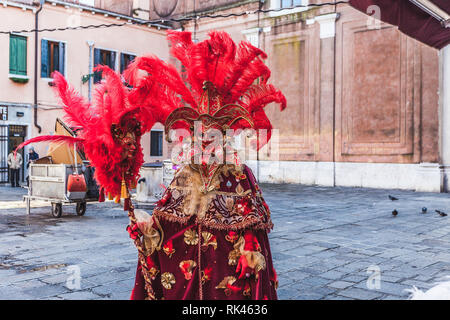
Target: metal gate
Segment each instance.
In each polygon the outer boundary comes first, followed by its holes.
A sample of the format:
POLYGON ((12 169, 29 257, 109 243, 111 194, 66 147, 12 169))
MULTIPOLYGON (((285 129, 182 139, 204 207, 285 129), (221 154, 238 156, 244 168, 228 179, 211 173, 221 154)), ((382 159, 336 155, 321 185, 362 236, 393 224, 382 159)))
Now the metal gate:
POLYGON ((9 133, 8 126, 6 125, 0 125, 0 183, 7 183, 9 179, 8 168, 7 160, 8 154, 8 147, 9 133))

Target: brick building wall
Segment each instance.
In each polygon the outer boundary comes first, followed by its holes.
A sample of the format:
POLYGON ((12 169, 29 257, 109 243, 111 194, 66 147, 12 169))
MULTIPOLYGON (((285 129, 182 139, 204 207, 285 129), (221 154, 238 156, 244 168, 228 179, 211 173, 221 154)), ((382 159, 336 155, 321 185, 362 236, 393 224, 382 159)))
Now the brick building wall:
MULTIPOLYGON (((269 56, 267 62, 272 71, 271 82, 283 90, 289 105, 281 114, 275 105, 266 107, 267 113, 275 129, 279 130, 279 161, 271 161, 270 150, 263 150, 259 155, 258 173, 261 181, 297 182, 311 184, 404 188, 439 192, 441 186, 439 166, 439 52, 399 32, 396 27, 383 23, 374 23, 364 14, 345 4, 315 8, 287 10, 279 12, 255 15, 212 19, 204 18, 177 26, 193 32, 199 40, 206 39, 208 30, 227 30, 235 41, 249 40, 266 51, 269 56)), ((237 13, 258 9, 258 1, 199 1, 195 2, 195 15, 204 13, 217 14, 237 13)), ((194 15, 193 1, 164 1, 164 9, 173 17, 194 15)), ((157 19, 162 8, 156 8, 151 0, 149 16, 157 19)), ((271 0, 264 3, 264 8, 278 8, 281 1, 271 0)), ((311 5, 322 1, 308 1, 311 5)))

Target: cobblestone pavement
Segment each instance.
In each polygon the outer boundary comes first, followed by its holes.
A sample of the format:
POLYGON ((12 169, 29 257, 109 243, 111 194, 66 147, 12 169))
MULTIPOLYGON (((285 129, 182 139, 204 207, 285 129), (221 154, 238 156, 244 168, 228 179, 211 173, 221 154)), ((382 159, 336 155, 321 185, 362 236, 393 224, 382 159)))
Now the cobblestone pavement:
MULTIPOLYGON (((450 199, 448 194, 417 193, 410 191, 364 189, 356 188, 332 188, 291 185, 262 185, 265 197, 271 208, 275 228, 270 234, 272 252, 280 283, 278 291, 279 299, 407 299, 409 294, 403 290, 416 286, 421 289, 426 289, 450 274, 450 217, 440 217, 434 210, 450 211, 450 199), (388 199, 389 193, 400 199, 394 202, 388 199), (393 208, 399 212, 395 218, 391 213, 393 208), (422 207, 428 207, 427 213, 421 214, 422 207)), ((24 205, 20 200, 24 190, 0 187, 0 299, 128 299, 133 285, 137 256, 135 249, 125 230, 128 220, 126 213, 114 203, 89 204, 85 217, 78 217, 73 206, 65 206, 62 218, 58 219, 51 217, 49 207, 37 202, 30 215, 26 217, 24 205), (78 266, 81 276, 81 290, 67 288, 67 279, 73 272, 72 266, 78 266)))

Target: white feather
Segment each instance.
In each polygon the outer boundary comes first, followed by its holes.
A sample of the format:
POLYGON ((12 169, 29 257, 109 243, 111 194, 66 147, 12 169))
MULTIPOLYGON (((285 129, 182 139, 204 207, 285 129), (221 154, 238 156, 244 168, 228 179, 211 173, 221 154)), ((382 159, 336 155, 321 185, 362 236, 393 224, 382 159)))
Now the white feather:
MULTIPOLYGON (((448 281, 444 281, 439 283, 425 292, 421 290, 414 286, 410 289, 404 290, 411 293, 409 297, 410 300, 450 300, 450 280, 448 281)), ((450 276, 445 277, 450 279, 450 276)))

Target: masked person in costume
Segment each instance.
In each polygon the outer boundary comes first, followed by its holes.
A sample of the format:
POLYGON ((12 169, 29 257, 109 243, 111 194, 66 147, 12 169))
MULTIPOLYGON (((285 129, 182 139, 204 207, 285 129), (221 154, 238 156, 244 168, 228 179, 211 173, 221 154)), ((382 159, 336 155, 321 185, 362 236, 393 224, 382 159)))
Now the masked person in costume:
POLYGON ((267 83, 271 72, 261 59, 266 58, 265 53, 247 42, 241 42, 237 47, 226 32, 211 32, 207 40, 197 43, 192 42, 190 33, 169 31, 168 37, 171 47, 171 54, 180 61, 185 71, 184 77, 188 82, 189 90, 175 67, 153 56, 138 57, 125 72, 125 78, 134 88, 130 95, 130 100, 165 125, 166 139, 172 137, 171 129, 186 129, 195 145, 188 152, 186 159, 191 160, 181 165, 160 201, 156 205, 152 216, 136 210, 136 224, 131 224, 129 230, 131 238, 142 238, 145 261, 145 266, 139 261, 132 299, 276 299, 277 276, 273 266, 268 237, 268 233, 273 226, 269 209, 250 169, 246 166, 231 151, 231 162, 209 161, 217 158, 216 148, 210 148, 211 138, 208 134, 208 129, 224 134, 231 129, 265 129, 269 138, 272 127, 263 109, 268 103, 275 102, 281 104, 281 111, 286 107, 286 99, 279 90, 267 83))
MULTIPOLYGON (((190 85, 189 89, 175 67, 153 56, 137 58, 125 72, 126 81, 134 87, 128 89, 117 74, 106 66, 100 66, 95 70, 103 73, 105 81, 96 86, 94 104, 90 105, 68 85, 63 76, 56 72, 53 76, 56 90, 64 107, 65 119, 78 133, 78 137, 56 136, 40 136, 27 141, 17 148, 40 141, 65 142, 82 148, 95 169, 95 179, 101 188, 99 201, 104 201, 105 195, 118 201, 122 198, 131 223, 127 228, 138 250, 138 264, 135 285, 131 295, 133 299, 276 299, 277 276, 273 266, 267 234, 272 227, 270 212, 252 173, 231 151, 233 161, 222 163, 208 161, 216 156, 210 150, 210 140, 206 132, 211 129, 224 133, 230 129, 265 129, 269 140, 272 127, 263 109, 268 103, 277 102, 284 110, 286 102, 281 92, 267 82, 271 72, 262 61, 266 56, 264 52, 244 41, 237 46, 225 32, 210 32, 210 39, 194 44, 189 32, 168 32, 172 55, 181 62, 186 71, 185 77, 190 85), (143 160, 140 139, 157 122, 165 124, 166 137, 170 137, 170 129, 182 128, 188 131, 196 143, 187 155, 188 159, 201 159, 181 166, 151 215, 141 210, 134 210, 129 191, 136 183, 143 160), (201 122, 200 135, 194 134, 195 122, 201 122)), ((255 147, 259 148, 264 144, 259 141, 255 147)))

